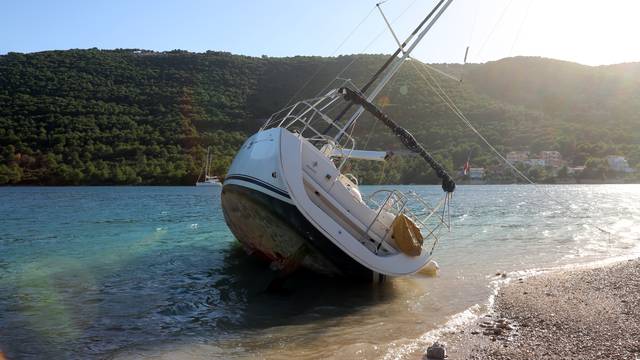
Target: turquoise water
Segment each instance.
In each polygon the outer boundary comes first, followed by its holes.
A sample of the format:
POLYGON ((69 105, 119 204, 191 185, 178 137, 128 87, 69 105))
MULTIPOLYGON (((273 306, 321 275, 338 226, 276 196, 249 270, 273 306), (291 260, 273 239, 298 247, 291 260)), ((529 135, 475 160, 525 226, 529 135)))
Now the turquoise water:
MULTIPOLYGON (((455 195, 452 211, 454 230, 441 241, 434 255, 442 269, 436 278, 417 275, 377 285, 354 285, 303 273, 296 275, 281 294, 264 292, 273 273, 266 266, 244 255, 225 225, 219 205, 219 189, 188 187, 130 187, 0 188, 0 349, 8 359, 88 358, 280 358, 303 357, 345 358, 407 358, 424 349, 435 329, 486 307, 493 290, 496 270, 513 272, 556 267, 638 254, 640 239, 640 185, 575 185, 545 187, 552 197, 568 205, 564 208, 531 186, 460 186, 455 195), (595 225, 614 233, 610 236, 590 225, 595 225)), ((435 186, 403 187, 434 197, 442 192, 435 186)), ((370 193, 379 187, 364 187, 363 192, 370 193)))

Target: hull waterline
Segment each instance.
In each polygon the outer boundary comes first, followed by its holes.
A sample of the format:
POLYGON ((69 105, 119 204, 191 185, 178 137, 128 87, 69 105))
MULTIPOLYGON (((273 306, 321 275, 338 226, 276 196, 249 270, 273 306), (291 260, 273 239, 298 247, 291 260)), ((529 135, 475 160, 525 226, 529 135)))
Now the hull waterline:
POLYGON ((373 279, 373 272, 354 260, 337 247, 310 223, 306 219, 294 205, 258 190, 236 184, 225 184, 222 191, 221 200, 225 220, 235 236, 249 254, 270 262, 271 267, 286 274, 299 268, 304 267, 316 272, 332 276, 338 276, 367 281, 373 279))

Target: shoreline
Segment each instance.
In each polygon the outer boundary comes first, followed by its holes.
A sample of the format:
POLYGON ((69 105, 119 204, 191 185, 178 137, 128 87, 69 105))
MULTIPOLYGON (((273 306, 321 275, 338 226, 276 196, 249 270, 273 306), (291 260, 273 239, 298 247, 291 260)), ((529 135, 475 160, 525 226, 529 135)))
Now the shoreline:
POLYGON ((450 359, 590 359, 603 358, 640 360, 640 257, 611 263, 598 263, 593 266, 559 270, 516 279, 500 287, 488 314, 480 317, 457 330, 444 334, 438 340, 446 344, 450 359))
MULTIPOLYGON (((74 184, 15 184, 0 184, 0 188, 20 188, 43 187, 57 188, 74 187, 196 187, 195 183, 193 184, 74 184)), ((536 185, 564 186, 571 185, 640 185, 640 181, 635 181, 631 182, 576 182, 572 183, 566 182, 559 182, 555 183, 547 182, 539 182, 534 184, 536 185)), ((457 182, 456 185, 465 186, 483 186, 516 185, 530 186, 533 185, 528 183, 498 182, 476 183, 457 182)), ((438 183, 426 184, 372 184, 362 183, 361 186, 439 186, 442 185, 438 183)))

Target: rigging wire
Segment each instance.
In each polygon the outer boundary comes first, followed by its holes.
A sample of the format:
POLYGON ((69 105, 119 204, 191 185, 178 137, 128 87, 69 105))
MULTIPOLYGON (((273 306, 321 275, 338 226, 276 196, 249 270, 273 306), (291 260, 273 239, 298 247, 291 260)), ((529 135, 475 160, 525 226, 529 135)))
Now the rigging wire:
POLYGON ((404 50, 402 44, 398 38, 390 23, 389 22, 380 5, 384 3, 385 2, 383 2, 376 4, 376 5, 384 21, 392 35, 397 44, 400 49, 401 47, 401 51, 404 52, 404 50))
POLYGON ((373 124, 371 129, 368 135, 364 144, 363 149, 366 149, 370 140, 372 136, 375 131, 378 121, 373 121, 373 124))
POLYGON ((482 45, 476 54, 476 58, 480 58, 485 47, 495 31, 500 23, 501 23, 508 9, 509 9, 513 2, 513 0, 509 0, 509 1, 501 13, 500 17, 498 19, 494 24, 490 32, 482 44, 482 45))
POLYGON ((519 26, 518 30, 510 48, 508 55, 509 56, 511 56, 514 48, 519 39, 520 36, 525 23, 528 17, 533 0, 529 0, 529 2, 526 8, 525 13, 519 26))
MULTIPOLYGON (((376 127, 379 121, 375 120, 374 118, 373 124, 367 136, 366 140, 364 144, 363 149, 367 149, 367 147, 372 136, 376 129, 376 127)), ((398 78, 394 77, 395 78, 392 78, 388 84, 388 88, 391 88, 396 82, 398 78)))
MULTIPOLYGON (((411 63, 421 77, 444 103, 448 106, 453 113, 488 146, 491 150, 517 174, 530 184, 540 191, 551 200, 565 209, 571 211, 572 209, 566 204, 554 197, 546 190, 529 178, 510 162, 484 137, 473 125, 441 86, 435 78, 428 70, 425 66, 425 71, 438 88, 437 90, 419 69, 415 63, 416 60, 412 59, 411 63)), ((592 224, 587 224, 602 232, 611 236, 612 232, 606 230, 599 226, 592 224)))
MULTIPOLYGON (((345 38, 336 48, 329 57, 333 57, 339 50, 353 35, 360 27, 371 15, 374 11, 376 7, 374 6, 367 14, 352 30, 345 38)), ((298 96, 310 83, 320 72, 322 70, 327 66, 326 61, 323 65, 319 66, 312 76, 303 84, 299 90, 294 93, 284 107, 289 106, 296 96, 298 96)))
MULTIPOLYGON (((331 85, 334 81, 338 79, 353 65, 359 60, 359 56, 353 56, 353 59, 319 92, 317 96, 325 92, 331 85)), ((360 54, 365 53, 367 49, 373 45, 387 30, 383 29, 359 52, 360 54)), ((402 12, 391 21, 391 24, 393 24, 407 12, 418 0, 413 0, 402 12)), ((372 12, 376 9, 375 5, 371 12, 372 12)), ((381 2, 383 3, 387 1, 381 2)))
POLYGON ((474 13, 474 16, 472 24, 471 31, 469 35, 468 44, 471 44, 474 36, 479 10, 480 1, 476 1, 476 5, 474 13))
POLYGON ((385 177, 385 172, 387 161, 384 161, 381 169, 380 174, 377 185, 381 185, 383 180, 385 177))
POLYGON ((479 10, 479 6, 480 2, 476 0, 476 5, 474 13, 474 16, 470 33, 465 52, 463 64, 460 71, 459 82, 462 84, 465 73, 467 67, 469 51, 470 47, 472 43, 475 32, 479 10))

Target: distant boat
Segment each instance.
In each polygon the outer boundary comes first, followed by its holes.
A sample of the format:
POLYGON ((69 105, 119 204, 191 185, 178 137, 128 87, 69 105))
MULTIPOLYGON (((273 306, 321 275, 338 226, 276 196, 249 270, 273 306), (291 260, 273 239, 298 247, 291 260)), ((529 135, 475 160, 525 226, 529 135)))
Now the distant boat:
POLYGON ((210 150, 210 146, 207 149, 207 154, 204 167, 204 179, 200 182, 201 177, 200 175, 196 183, 196 186, 222 186, 222 182, 220 180, 217 176, 210 175, 210 165, 212 157, 210 150))
POLYGON ((204 180, 205 181, 200 181, 196 183, 196 186, 222 186, 222 182, 220 180, 217 176, 206 176, 204 180))

